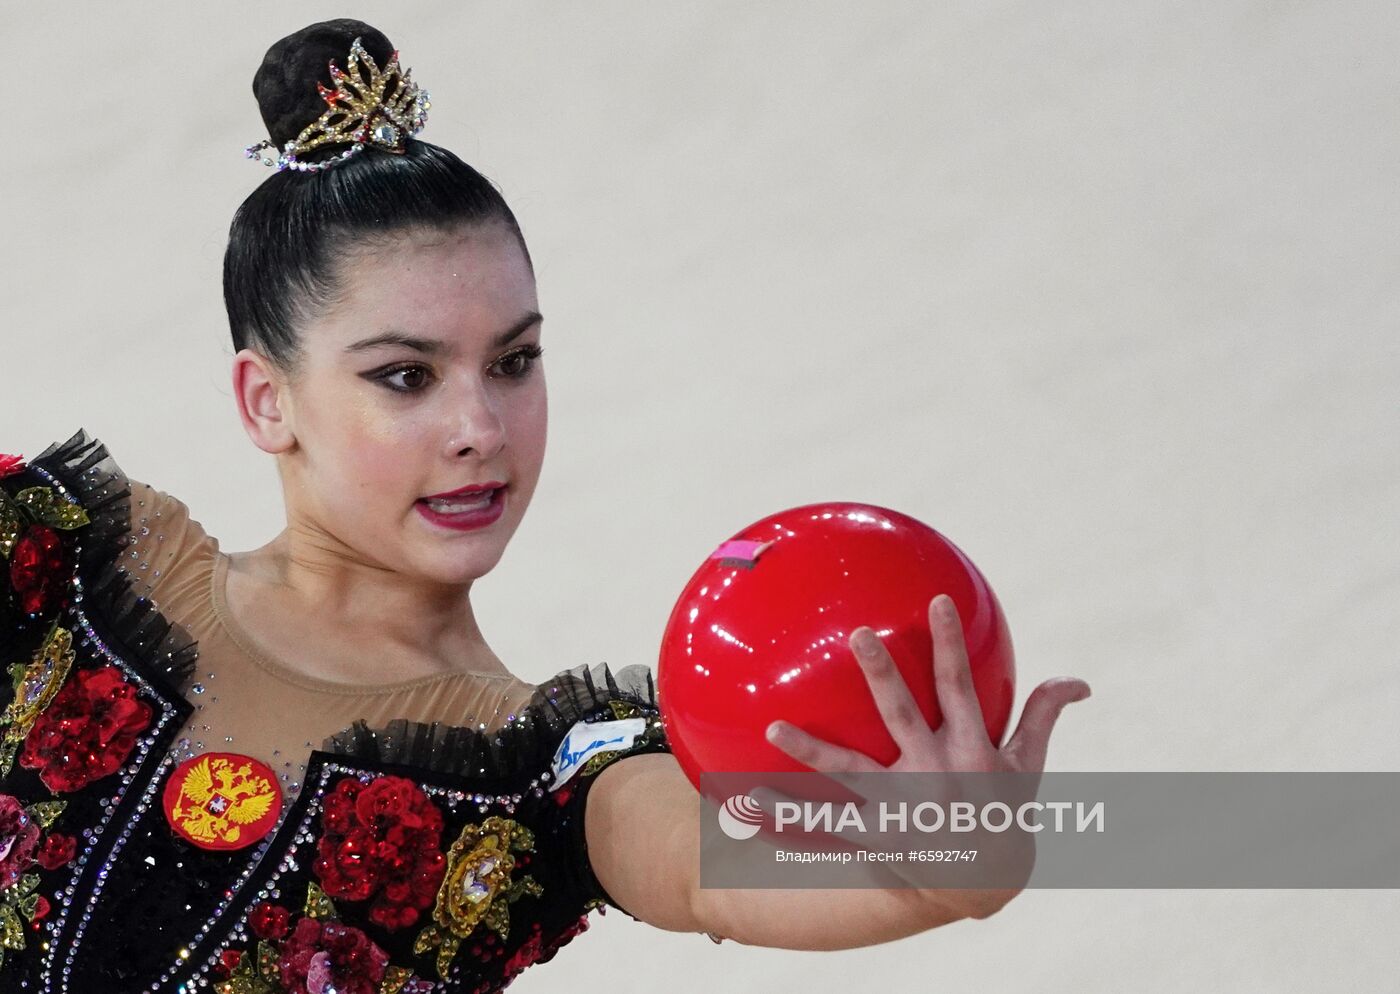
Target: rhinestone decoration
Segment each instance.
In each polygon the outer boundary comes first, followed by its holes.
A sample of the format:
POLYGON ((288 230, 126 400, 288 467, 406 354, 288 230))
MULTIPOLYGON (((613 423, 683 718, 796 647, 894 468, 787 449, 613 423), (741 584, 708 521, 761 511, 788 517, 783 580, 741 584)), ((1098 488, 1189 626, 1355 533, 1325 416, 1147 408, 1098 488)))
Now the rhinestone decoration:
POLYGON ((357 37, 352 44, 345 72, 331 60, 328 70, 336 88, 330 89, 318 82, 318 90, 328 107, 319 118, 286 144, 275 158, 263 152, 274 147, 268 138, 246 147, 244 156, 280 170, 320 171, 348 158, 370 144, 401 155, 405 150, 406 139, 422 130, 431 104, 428 93, 411 80, 411 70, 401 70, 396 49, 382 72, 357 37), (326 144, 349 144, 337 157, 315 162, 303 162, 297 157, 326 144))

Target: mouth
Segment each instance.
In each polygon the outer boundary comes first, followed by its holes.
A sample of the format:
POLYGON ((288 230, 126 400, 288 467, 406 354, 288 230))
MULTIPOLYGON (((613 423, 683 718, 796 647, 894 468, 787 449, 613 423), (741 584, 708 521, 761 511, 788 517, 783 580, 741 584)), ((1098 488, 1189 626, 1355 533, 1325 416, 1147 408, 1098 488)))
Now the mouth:
POLYGON ((490 480, 480 484, 473 484, 453 490, 419 498, 420 502, 431 503, 434 509, 445 510, 452 504, 478 507, 482 498, 491 498, 493 491, 505 488, 507 484, 502 481, 490 480))
POLYGON ((459 531, 484 527, 496 521, 503 513, 507 484, 489 489, 427 498, 419 498, 415 503, 416 510, 431 524, 459 531))
POLYGON ((504 487, 491 487, 491 490, 473 490, 468 493, 459 493, 449 497, 422 497, 421 502, 441 514, 459 514, 463 511, 479 511, 496 498, 498 491, 504 490, 504 487))

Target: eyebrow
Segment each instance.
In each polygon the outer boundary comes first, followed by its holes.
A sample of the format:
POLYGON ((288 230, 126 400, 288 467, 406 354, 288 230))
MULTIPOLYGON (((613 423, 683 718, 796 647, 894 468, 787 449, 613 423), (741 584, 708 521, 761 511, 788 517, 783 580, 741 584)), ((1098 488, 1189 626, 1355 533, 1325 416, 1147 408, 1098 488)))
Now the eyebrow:
MULTIPOLYGON (((444 343, 440 340, 417 337, 394 331, 390 331, 352 343, 344 349, 349 353, 358 353, 379 347, 392 345, 403 346, 425 354, 433 354, 445 351, 444 343)), ((543 320, 541 313, 532 310, 528 312, 517 322, 494 338, 491 343, 492 348, 503 347, 543 320)))

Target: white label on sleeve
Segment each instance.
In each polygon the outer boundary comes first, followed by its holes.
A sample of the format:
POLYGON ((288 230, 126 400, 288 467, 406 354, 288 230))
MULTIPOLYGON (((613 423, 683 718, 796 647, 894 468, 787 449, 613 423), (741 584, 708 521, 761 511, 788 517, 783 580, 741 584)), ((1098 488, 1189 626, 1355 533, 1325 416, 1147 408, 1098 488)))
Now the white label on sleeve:
POLYGON ((552 763, 553 782, 548 790, 554 791, 567 782, 588 759, 598 753, 629 749, 646 728, 646 719, 640 717, 593 722, 579 721, 570 729, 555 752, 552 763))

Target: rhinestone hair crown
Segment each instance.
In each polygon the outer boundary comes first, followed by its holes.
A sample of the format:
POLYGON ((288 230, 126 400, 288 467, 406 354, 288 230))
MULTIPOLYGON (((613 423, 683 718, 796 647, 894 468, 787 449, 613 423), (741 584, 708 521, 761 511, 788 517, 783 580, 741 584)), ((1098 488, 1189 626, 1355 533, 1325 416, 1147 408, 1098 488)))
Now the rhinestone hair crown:
POLYGON ((245 148, 245 156, 281 170, 319 171, 341 162, 371 144, 386 151, 404 154, 407 139, 423 129, 430 105, 429 93, 411 80, 411 69, 401 72, 396 49, 382 72, 358 37, 352 42, 345 72, 338 68, 333 59, 328 62, 334 90, 317 83, 318 91, 329 107, 318 119, 285 144, 276 158, 262 153, 275 147, 268 138, 245 148), (351 145, 335 157, 315 162, 299 161, 298 156, 331 142, 351 145))

